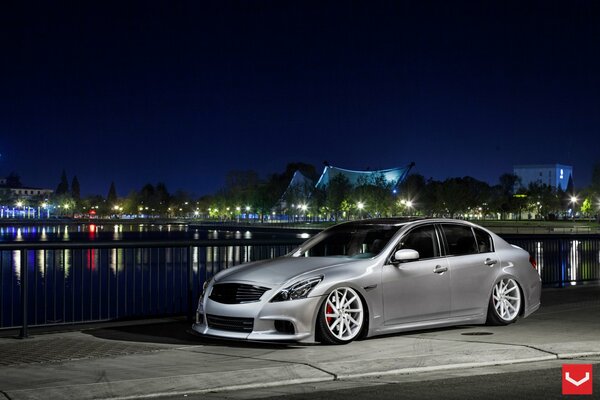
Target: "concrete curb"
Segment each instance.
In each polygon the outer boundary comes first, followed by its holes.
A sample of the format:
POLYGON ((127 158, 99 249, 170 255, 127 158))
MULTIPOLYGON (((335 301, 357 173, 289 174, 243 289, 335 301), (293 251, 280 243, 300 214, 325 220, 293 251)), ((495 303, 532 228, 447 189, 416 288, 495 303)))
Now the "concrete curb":
MULTIPOLYGON (((128 400, 209 393, 252 389, 332 381, 336 381, 383 376, 413 374, 429 372, 474 368, 548 361, 563 358, 576 358, 579 354, 565 354, 560 356, 556 355, 547 355, 514 360, 500 360, 484 362, 471 362, 422 367, 413 367, 353 374, 341 374, 337 376, 329 372, 307 365, 300 365, 266 368, 249 371, 236 371, 199 374, 148 379, 140 379, 112 382, 93 383, 77 385, 6 391, 6 395, 12 400, 26 400, 55 398, 68 399, 105 399, 128 400), (246 380, 249 382, 232 385, 218 383, 230 381, 234 377, 237 382, 246 380), (293 378, 288 376, 294 374, 293 378)), ((580 353, 590 355, 600 355, 598 352, 580 353)))
POLYGON ((516 364, 545 361, 554 360, 558 358, 553 355, 548 355, 546 356, 534 357, 515 360, 503 360, 484 362, 461 363, 441 365, 436 366, 418 367, 404 368, 380 372, 372 372, 340 375, 337 379, 351 379, 371 377, 419 373, 441 371, 445 370, 462 369, 496 366, 503 365, 516 364))
POLYGON ((164 396, 195 394, 232 390, 250 389, 327 381, 333 381, 335 377, 316 368, 304 365, 286 365, 288 366, 261 368, 250 370, 229 371, 151 378, 135 379, 119 381, 90 383, 30 389, 9 390, 4 392, 6 396, 12 400, 55 399, 129 399, 156 398, 164 396), (234 385, 226 384, 233 381, 238 382, 234 385))

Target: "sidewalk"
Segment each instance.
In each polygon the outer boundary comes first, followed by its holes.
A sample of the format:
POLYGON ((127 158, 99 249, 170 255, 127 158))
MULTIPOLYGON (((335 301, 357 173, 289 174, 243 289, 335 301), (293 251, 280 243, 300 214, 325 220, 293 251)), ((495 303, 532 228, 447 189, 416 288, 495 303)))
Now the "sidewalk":
POLYGON ((38 334, 33 339, 21 340, 9 338, 0 338, 0 390, 9 399, 36 399, 63 398, 67 399, 134 398, 255 388, 396 374, 416 374, 422 372, 572 358, 600 354, 600 288, 596 286, 581 289, 549 290, 543 293, 543 307, 531 317, 505 327, 468 326, 378 337, 341 346, 272 345, 241 342, 227 342, 197 337, 191 334, 187 323, 179 319, 126 326, 93 328, 78 332, 38 334))

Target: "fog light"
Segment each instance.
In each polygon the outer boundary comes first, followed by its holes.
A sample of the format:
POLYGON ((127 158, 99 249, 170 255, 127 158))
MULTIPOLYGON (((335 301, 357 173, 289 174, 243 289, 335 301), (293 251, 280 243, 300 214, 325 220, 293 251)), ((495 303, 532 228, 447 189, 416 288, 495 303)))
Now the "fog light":
POLYGON ((295 334, 295 329, 293 323, 289 321, 285 320, 275 320, 274 323, 275 328, 279 333, 288 334, 292 335, 295 334))

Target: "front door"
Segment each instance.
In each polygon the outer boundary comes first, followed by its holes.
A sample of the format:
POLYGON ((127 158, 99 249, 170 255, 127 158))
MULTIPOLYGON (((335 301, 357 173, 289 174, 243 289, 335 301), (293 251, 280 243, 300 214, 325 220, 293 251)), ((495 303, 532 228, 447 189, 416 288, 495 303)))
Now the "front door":
POLYGON ((420 256, 418 260, 396 264, 383 265, 382 278, 385 325, 392 325, 442 319, 450 316, 450 274, 446 257, 441 257, 440 245, 434 224, 423 225, 410 231, 401 238, 396 249, 412 249, 418 251, 420 256))

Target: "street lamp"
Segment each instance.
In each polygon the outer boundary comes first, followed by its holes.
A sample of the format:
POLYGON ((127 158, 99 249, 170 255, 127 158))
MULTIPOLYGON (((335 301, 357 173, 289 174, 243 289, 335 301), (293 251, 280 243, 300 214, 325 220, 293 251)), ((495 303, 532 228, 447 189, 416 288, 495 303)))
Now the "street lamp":
POLYGON ((569 202, 573 204, 572 209, 572 220, 575 221, 575 207, 578 200, 577 196, 573 195, 572 195, 569 202))
POLYGON ((362 217, 362 210, 363 210, 365 205, 364 204, 364 203, 359 201, 356 206, 359 211, 359 219, 363 218, 362 217))
POLYGON ((306 220, 306 212, 308 208, 309 207, 305 204, 301 204, 300 206, 299 204, 299 208, 302 210, 303 214, 303 218, 305 222, 306 220))

